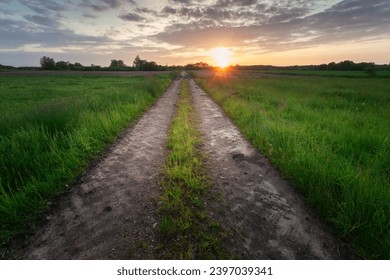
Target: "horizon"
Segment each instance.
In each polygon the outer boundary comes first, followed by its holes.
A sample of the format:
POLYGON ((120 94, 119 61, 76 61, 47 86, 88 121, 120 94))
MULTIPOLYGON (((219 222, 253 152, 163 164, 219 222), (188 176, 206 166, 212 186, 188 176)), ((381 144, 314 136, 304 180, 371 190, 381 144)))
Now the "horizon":
POLYGON ((185 65, 202 61, 212 65, 257 65, 292 66, 317 65, 350 60, 356 62, 373 62, 380 65, 389 64, 390 34, 390 1, 382 0, 367 1, 359 0, 322 0, 314 2, 305 0, 288 1, 250 0, 200 0, 196 1, 182 0, 152 1, 124 0, 70 0, 65 2, 56 0, 47 1, 39 0, 13 0, 8 3, 0 0, 0 64, 18 67, 32 67, 39 66, 40 57, 47 56, 59 61, 79 62, 83 65, 95 64, 107 67, 112 59, 123 60, 127 65, 131 65, 136 55, 160 65, 185 65))
MULTIPOLYGON (((238 64, 234 65, 230 64, 222 67, 217 65, 208 64, 208 67, 213 68, 225 68, 234 67, 232 68, 239 67, 273 67, 278 68, 301 67, 309 67, 327 65, 334 63, 338 64, 346 61, 350 61, 352 60, 343 60, 339 61, 332 61, 326 62, 319 64, 305 64, 297 65, 299 64, 291 65, 283 65, 261 64, 238 64)), ((164 65, 158 64, 159 66, 168 67, 185 67, 189 65, 193 65, 199 63, 203 63, 202 61, 198 61, 193 63, 181 64, 164 65)), ((15 66, 13 65, 5 65, 0 62, 0 66, 6 67, 21 68, 41 68, 41 65, 28 66, 28 65, 15 66)), ((370 61, 352 61, 356 65, 358 64, 373 63, 377 66, 386 66, 390 65, 390 63, 377 63, 370 61)), ((111 65, 104 65, 104 66, 94 63, 90 65, 81 65, 84 67, 96 66, 98 67, 109 68, 111 65)), ((79 62, 77 61, 60 60, 72 64, 79 62)), ((124 60, 125 66, 123 67, 135 67, 128 64, 124 60)), ((153 62, 146 59, 145 60, 149 62, 153 62)), ((55 62, 59 62, 56 59, 55 62)))

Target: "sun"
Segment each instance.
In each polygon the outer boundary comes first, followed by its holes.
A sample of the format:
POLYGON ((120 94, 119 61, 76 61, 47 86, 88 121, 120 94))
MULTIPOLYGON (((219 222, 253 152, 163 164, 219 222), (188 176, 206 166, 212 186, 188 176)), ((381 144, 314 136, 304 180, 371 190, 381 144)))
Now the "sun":
POLYGON ((218 47, 210 50, 210 55, 218 66, 222 68, 224 68, 228 66, 230 62, 232 53, 228 48, 224 47, 218 47))

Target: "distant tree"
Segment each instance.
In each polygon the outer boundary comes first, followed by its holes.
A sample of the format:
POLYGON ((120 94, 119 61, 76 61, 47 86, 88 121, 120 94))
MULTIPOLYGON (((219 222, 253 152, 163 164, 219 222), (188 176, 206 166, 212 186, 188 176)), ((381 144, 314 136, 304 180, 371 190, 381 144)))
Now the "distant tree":
POLYGON ((187 70, 193 70, 208 69, 212 68, 208 63, 202 62, 198 62, 194 64, 188 64, 183 67, 187 70))
POLYGON ((56 68, 61 69, 68 69, 70 65, 70 63, 68 62, 63 61, 59 61, 57 62, 56 63, 56 68))
POLYGON ((377 72, 376 74, 376 70, 375 63, 366 63, 365 66, 364 71, 365 69, 365 72, 371 76, 376 76, 377 72))
POLYGON ((40 59, 40 64, 42 68, 42 69, 47 70, 51 70, 56 69, 56 64, 53 58, 47 57, 45 56, 40 59))
POLYGON ((111 61, 110 67, 126 67, 126 66, 123 60, 114 60, 116 59, 112 60, 111 61))
POLYGON ((90 69, 94 71, 98 71, 101 70, 101 66, 99 65, 91 64, 91 65, 90 69))
MULTIPOLYGON (((140 59, 139 55, 138 54, 134 60, 133 65, 133 67, 139 70, 143 70, 143 68, 145 68, 145 64, 149 63, 146 61, 148 60, 144 60, 140 59)), ((146 66, 147 67, 151 66, 149 65, 150 66, 146 66)))
POLYGON ((112 60, 111 59, 110 67, 118 67, 119 63, 118 64, 118 60, 114 60, 116 59, 112 60))
POLYGON ((73 64, 71 63, 69 63, 68 68, 72 70, 84 70, 84 68, 82 64, 78 62, 77 62, 73 64))
POLYGON ((159 70, 159 65, 157 65, 157 63, 153 61, 149 62, 145 60, 143 64, 141 64, 141 66, 137 68, 143 71, 155 71, 159 70))

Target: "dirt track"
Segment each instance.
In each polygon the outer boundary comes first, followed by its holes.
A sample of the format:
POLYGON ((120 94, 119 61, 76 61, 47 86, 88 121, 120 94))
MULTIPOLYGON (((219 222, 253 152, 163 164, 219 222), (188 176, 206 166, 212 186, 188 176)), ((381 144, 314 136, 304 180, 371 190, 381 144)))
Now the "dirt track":
MULTIPOLYGON (((160 192, 158 185, 158 176, 163 168, 165 151, 165 142, 170 121, 173 114, 181 79, 175 81, 155 106, 144 115, 134 127, 125 131, 118 141, 106 153, 102 160, 83 177, 80 185, 74 186, 47 218, 47 222, 30 237, 26 245, 15 253, 17 258, 30 259, 150 259, 156 257, 154 247, 157 241, 158 199, 160 192)), ((270 164, 267 160, 250 145, 219 107, 190 78, 190 85, 196 109, 200 116, 200 125, 205 141, 205 152, 211 164, 210 173, 214 182, 211 197, 220 198, 209 203, 210 215, 221 222, 225 229, 237 233, 236 243, 229 248, 233 254, 245 259, 337 259, 346 257, 338 252, 338 244, 325 227, 305 205, 303 200, 270 164)))
POLYGON ((52 214, 47 217, 47 223, 36 231, 35 235, 31 236, 26 248, 19 250, 17 257, 25 259, 125 259, 129 258, 142 259, 154 258, 153 253, 153 246, 156 241, 155 230, 158 221, 157 214, 157 199, 160 194, 158 184, 158 176, 165 162, 165 143, 169 124, 173 114, 180 84, 180 80, 176 80, 162 97, 138 122, 134 127, 125 131, 118 141, 107 152, 105 157, 82 178, 81 184, 73 187, 69 194, 65 195, 59 206, 54 209, 52 214))
POLYGON ((213 192, 221 192, 225 209, 221 215, 221 206, 215 204, 210 207, 219 214, 214 213, 214 217, 228 230, 232 228, 242 236, 242 242, 235 244, 231 251, 245 259, 336 259, 345 257, 339 253, 338 244, 324 226, 305 205, 302 199, 286 181, 282 179, 281 175, 242 135, 237 128, 216 104, 191 79, 190 84, 195 104, 201 119, 201 129, 205 139, 205 151, 213 167, 212 174, 215 183, 213 192))

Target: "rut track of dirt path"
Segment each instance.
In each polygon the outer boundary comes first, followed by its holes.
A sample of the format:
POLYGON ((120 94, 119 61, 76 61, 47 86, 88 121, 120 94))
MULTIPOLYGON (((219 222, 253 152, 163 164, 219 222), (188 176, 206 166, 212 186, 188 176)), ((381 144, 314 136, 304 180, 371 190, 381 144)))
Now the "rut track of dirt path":
POLYGON ((204 137, 204 148, 211 165, 211 176, 214 182, 213 191, 221 193, 223 206, 212 202, 210 208, 215 211, 214 216, 227 229, 232 229, 241 236, 231 249, 237 255, 245 259, 334 259, 345 258, 345 255, 340 255, 337 242, 322 223, 305 205, 304 201, 282 177, 280 173, 245 139, 236 127, 217 104, 212 101, 202 89, 201 90, 191 78, 190 86, 195 106, 200 116, 200 127, 204 137))
POLYGON ((59 206, 55 208, 43 227, 38 229, 34 235, 29 238, 27 247, 22 249, 19 258, 28 259, 125 259, 129 258, 142 259, 155 259, 153 246, 156 242, 156 226, 158 222, 157 205, 159 194, 158 177, 165 162, 165 145, 170 121, 174 112, 181 79, 177 79, 166 92, 148 112, 131 128, 124 132, 117 142, 106 152, 102 160, 82 177, 80 184, 73 187, 68 194, 62 198, 59 206))

